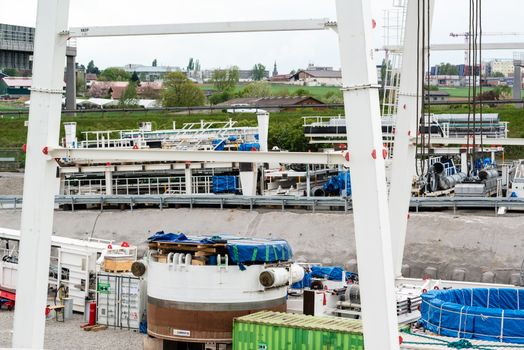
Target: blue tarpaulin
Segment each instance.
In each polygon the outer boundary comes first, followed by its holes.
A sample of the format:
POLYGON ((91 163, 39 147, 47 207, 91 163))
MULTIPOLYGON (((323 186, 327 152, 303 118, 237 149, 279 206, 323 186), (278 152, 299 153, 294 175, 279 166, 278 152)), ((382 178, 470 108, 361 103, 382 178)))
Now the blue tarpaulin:
POLYGON ((189 237, 182 233, 165 233, 162 231, 148 238, 148 242, 170 242, 184 244, 206 244, 225 243, 227 248, 229 257, 231 262, 238 265, 242 268, 244 264, 257 262, 264 263, 264 262, 271 263, 281 261, 287 261, 291 259, 293 254, 290 246, 286 240, 267 240, 248 238, 242 238, 230 236, 220 236, 220 235, 205 237, 189 237))
POLYGON ((236 193, 238 185, 238 178, 235 176, 226 176, 212 176, 212 192, 216 194, 221 193, 236 193))
POLYGON ((214 148, 214 150, 219 151, 223 151, 225 148, 226 144, 226 140, 224 140, 216 139, 212 141, 212 144, 214 148))
POLYGON ((323 188, 327 193, 331 194, 340 195, 344 189, 347 196, 351 195, 351 179, 349 171, 342 171, 336 176, 331 177, 324 185, 323 188))
POLYGON ((260 149, 260 144, 258 143, 242 143, 244 144, 240 144, 238 150, 241 151, 259 151, 260 149))
POLYGON ((421 318, 420 322, 426 329, 439 335, 469 339, 478 339, 492 341, 524 344, 524 291, 517 289, 504 289, 492 288, 490 289, 459 289, 432 291, 422 295, 421 318))
POLYGON ((292 288, 297 289, 307 288, 311 287, 312 278, 325 278, 329 280, 338 281, 342 281, 344 277, 348 277, 350 273, 346 273, 346 276, 344 276, 344 268, 337 266, 312 266, 310 272, 306 272, 302 281, 296 283, 291 286, 292 288))

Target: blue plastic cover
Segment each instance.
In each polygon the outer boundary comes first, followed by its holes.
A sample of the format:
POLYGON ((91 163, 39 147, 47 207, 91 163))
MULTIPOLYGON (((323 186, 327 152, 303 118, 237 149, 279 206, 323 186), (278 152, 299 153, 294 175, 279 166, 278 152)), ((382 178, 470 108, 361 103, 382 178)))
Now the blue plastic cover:
POLYGON ((517 289, 493 289, 456 289, 430 292, 422 295, 421 316, 421 324, 430 331, 440 335, 470 339, 478 339, 492 341, 524 344, 524 291, 517 289))
POLYGON ((170 242, 184 244, 199 244, 203 245, 208 244, 225 243, 230 259, 234 264, 238 264, 242 268, 243 264, 256 262, 265 263, 263 262, 271 263, 281 261, 288 261, 293 257, 292 250, 287 241, 283 240, 267 240, 251 238, 242 238, 225 235, 220 235, 200 237, 189 237, 182 233, 165 233, 161 231, 148 238, 148 242, 170 242))
POLYGON ((325 266, 313 266, 312 265, 311 270, 312 277, 321 278, 326 278, 329 280, 338 281, 342 281, 344 277, 344 270, 342 267, 338 266, 327 267, 325 266))
POLYGON ((332 194, 339 195, 345 190, 347 196, 351 195, 351 179, 349 171, 342 171, 336 176, 331 177, 324 185, 323 188, 327 193, 332 194))
POLYGON ((260 149, 260 144, 258 143, 242 143, 244 144, 240 144, 238 150, 241 151, 259 151, 260 149))
POLYGON ((228 241, 227 246, 229 255, 234 264, 240 264, 256 262, 270 262, 287 261, 292 258, 292 251, 290 245, 284 240, 261 240, 259 241, 251 239, 245 239, 247 240, 228 241))
POLYGON ((216 194, 221 193, 237 193, 238 178, 235 176, 212 176, 212 192, 216 194))
POLYGON ((212 141, 212 144, 214 148, 214 150, 218 151, 222 151, 225 150, 226 142, 226 140, 216 139, 212 141))

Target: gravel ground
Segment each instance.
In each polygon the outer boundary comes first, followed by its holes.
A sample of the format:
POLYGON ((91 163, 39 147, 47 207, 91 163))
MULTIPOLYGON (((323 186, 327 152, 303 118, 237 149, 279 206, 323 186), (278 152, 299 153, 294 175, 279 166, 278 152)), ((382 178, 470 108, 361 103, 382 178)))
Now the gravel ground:
POLYGON ((23 179, 24 173, 12 173, 0 172, 0 195, 23 195, 23 179))
MULTIPOLYGON (((128 350, 143 349, 143 343, 144 335, 133 331, 108 329, 96 332, 90 332, 84 331, 79 327, 83 323, 83 315, 75 314, 73 319, 65 321, 65 323, 57 322, 53 319, 46 321, 45 345, 45 349, 58 349, 62 350, 75 349, 98 349, 102 350, 107 349, 116 350, 123 349, 128 350)), ((12 327, 14 312, 7 311, 3 309, 0 312, 0 348, 11 348, 12 327)))

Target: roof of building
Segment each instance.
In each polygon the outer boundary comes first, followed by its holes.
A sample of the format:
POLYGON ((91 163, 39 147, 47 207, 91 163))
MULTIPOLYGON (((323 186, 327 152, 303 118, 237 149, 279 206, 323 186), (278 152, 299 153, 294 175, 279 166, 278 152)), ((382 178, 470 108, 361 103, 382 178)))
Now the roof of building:
POLYGON ((137 74, 144 73, 165 73, 177 71, 181 70, 177 67, 163 66, 148 66, 130 65, 126 65, 123 69, 128 72, 136 72, 137 74))
POLYGON ((283 74, 279 75, 275 75, 268 79, 271 81, 286 81, 290 80, 293 75, 291 74, 283 74))
POLYGON ((225 102, 219 105, 222 106, 230 106, 236 104, 244 104, 263 107, 291 106, 296 105, 300 105, 307 101, 313 102, 316 104, 324 104, 321 101, 309 96, 297 96, 295 97, 276 97, 254 98, 236 98, 225 102))
POLYGON ((301 73, 304 73, 312 77, 317 78, 342 78, 342 74, 340 70, 301 70, 296 73, 295 76, 297 76, 301 73))
POLYGON ((3 80, 5 84, 9 87, 23 87, 30 88, 32 84, 32 78, 28 77, 5 77, 1 80, 3 80))
POLYGON ((425 95, 428 96, 441 96, 446 97, 444 96, 449 96, 451 95, 447 92, 443 91, 426 91, 425 95))
POLYGON ((87 80, 91 81, 95 81, 99 78, 98 77, 95 73, 86 73, 85 78, 87 80))

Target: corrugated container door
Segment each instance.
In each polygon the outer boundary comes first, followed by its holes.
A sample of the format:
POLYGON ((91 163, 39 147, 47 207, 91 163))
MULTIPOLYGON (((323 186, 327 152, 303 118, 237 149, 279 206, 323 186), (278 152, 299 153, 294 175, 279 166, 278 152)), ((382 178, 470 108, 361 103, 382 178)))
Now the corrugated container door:
POLYGON ((104 275, 98 275, 97 280, 97 323, 103 325, 114 327, 119 326, 119 319, 118 314, 119 310, 118 303, 118 280, 116 276, 104 275))

